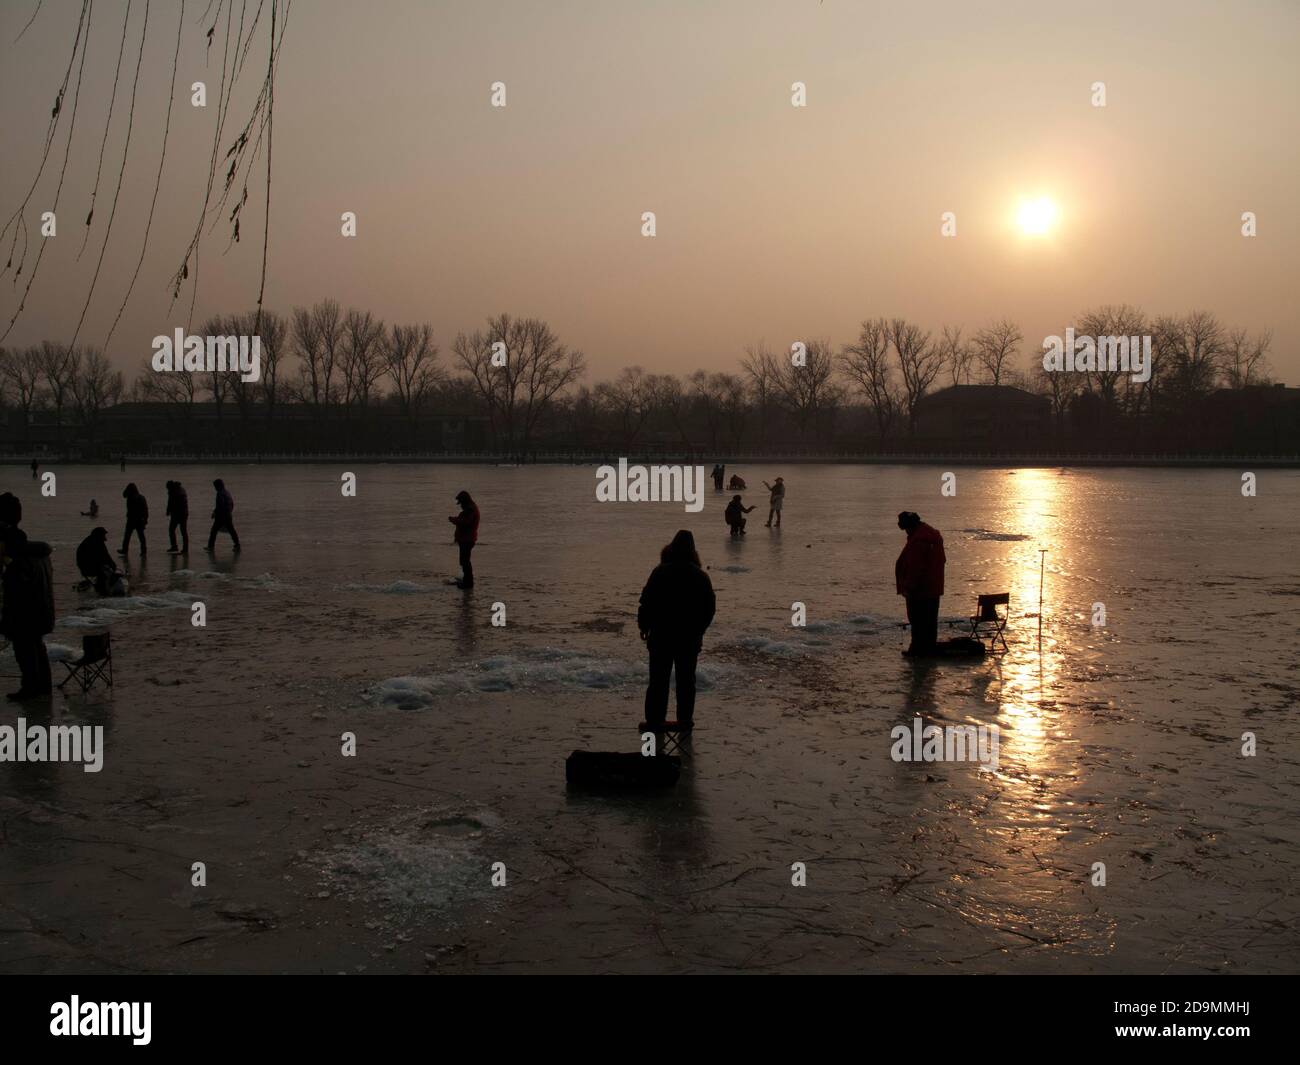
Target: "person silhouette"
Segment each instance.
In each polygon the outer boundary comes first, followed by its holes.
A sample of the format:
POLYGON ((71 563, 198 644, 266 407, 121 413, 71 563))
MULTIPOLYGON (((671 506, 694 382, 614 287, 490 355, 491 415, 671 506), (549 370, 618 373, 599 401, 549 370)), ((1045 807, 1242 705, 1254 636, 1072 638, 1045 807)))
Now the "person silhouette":
POLYGON ((131 537, 133 532, 138 535, 141 555, 145 555, 147 551, 145 532, 148 520, 148 508, 147 501, 134 482, 127 485, 123 492, 123 497, 126 501, 127 510, 126 525, 121 548, 118 553, 124 556, 128 556, 131 537))
POLYGON ((670 679, 675 669, 677 721, 680 730, 693 729, 696 688, 696 670, 704 634, 715 616, 716 598, 709 576, 703 569, 690 530, 680 530, 661 551, 659 564, 651 573, 641 593, 638 615, 638 628, 649 653, 649 680, 645 700, 645 720, 650 729, 662 728, 666 720, 670 679))
POLYGON ((471 589, 474 584, 474 576, 471 558, 472 551, 476 543, 481 516, 478 506, 467 491, 461 490, 454 499, 461 507, 461 513, 447 519, 455 526, 454 541, 458 548, 462 577, 456 584, 463 589, 471 589))
POLYGON ((232 494, 228 491, 222 479, 217 478, 212 483, 216 493, 212 525, 206 550, 211 553, 215 550, 216 539, 218 532, 228 532, 232 539, 234 552, 239 552, 241 548, 239 536, 233 524, 233 510, 235 505, 232 494))
POLYGON ((944 571, 946 560, 942 535, 937 530, 922 521, 917 513, 904 511, 898 515, 898 527, 907 533, 907 541, 897 560, 895 569, 897 594, 904 596, 911 637, 910 647, 901 653, 908 656, 930 655, 937 652, 938 614, 941 597, 944 591, 944 571))

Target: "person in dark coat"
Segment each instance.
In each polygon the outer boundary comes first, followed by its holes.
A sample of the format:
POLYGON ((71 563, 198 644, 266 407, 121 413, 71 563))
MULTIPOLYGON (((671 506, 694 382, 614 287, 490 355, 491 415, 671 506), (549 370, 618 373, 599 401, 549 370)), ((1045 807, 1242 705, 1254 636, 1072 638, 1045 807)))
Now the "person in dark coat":
POLYGON ((471 557, 472 550, 476 543, 480 519, 479 508, 468 492, 463 490, 456 495, 455 500, 461 507, 461 513, 447 518, 455 527, 454 542, 458 547, 460 565, 462 569, 462 578, 457 582, 457 586, 463 589, 473 588, 474 578, 471 557))
POLYGON ((731 530, 732 539, 745 535, 746 520, 744 515, 754 510, 755 506, 744 507, 741 495, 737 494, 732 499, 724 511, 724 517, 731 530))
POLYGON ((212 481, 216 494, 212 526, 207 547, 208 552, 214 552, 217 533, 223 531, 229 533, 233 541, 234 552, 239 552, 241 548, 239 537, 233 525, 234 500, 231 494, 226 488, 222 479, 212 481))
POLYGON ((4 594, 0 606, 0 632, 10 640, 21 674, 20 690, 8 695, 9 699, 17 701, 49 695, 52 690, 52 680, 44 636, 53 630, 55 613, 49 544, 30 540, 19 527, 22 516, 21 502, 7 491, 0 498, 0 590, 4 594))
POLYGON ((664 724, 667 714, 669 686, 672 673, 676 669, 676 700, 678 725, 684 729, 693 727, 697 662, 704 634, 713 620, 716 608, 716 598, 710 579, 702 567, 692 535, 688 530, 681 530, 661 552, 661 562, 651 573, 641 594, 637 625, 649 652, 649 681, 645 701, 645 721, 653 729, 664 724))
POLYGON ((179 481, 166 481, 167 497, 166 513, 170 518, 168 532, 170 545, 169 553, 188 553, 188 502, 187 493, 179 481), (176 533, 179 528, 182 540, 182 547, 178 550, 176 533))
POLYGON ((145 530, 148 520, 148 502, 133 481, 127 485, 123 493, 127 508, 127 518, 122 547, 118 553, 124 556, 128 555, 131 536, 133 532, 139 536, 140 552, 142 556, 147 553, 147 544, 145 536, 145 530))
POLYGON ((78 546, 75 557, 78 570, 82 577, 94 583, 95 588, 99 595, 107 596, 118 575, 117 567, 107 545, 108 531, 103 527, 96 527, 78 546))
POLYGON ((944 571, 946 560, 942 535, 935 529, 922 521, 915 512, 901 512, 898 517, 898 526, 907 533, 907 541, 896 563, 896 591, 904 596, 911 633, 911 644, 903 655, 926 655, 935 653, 937 646, 938 614, 941 597, 944 591, 944 571))

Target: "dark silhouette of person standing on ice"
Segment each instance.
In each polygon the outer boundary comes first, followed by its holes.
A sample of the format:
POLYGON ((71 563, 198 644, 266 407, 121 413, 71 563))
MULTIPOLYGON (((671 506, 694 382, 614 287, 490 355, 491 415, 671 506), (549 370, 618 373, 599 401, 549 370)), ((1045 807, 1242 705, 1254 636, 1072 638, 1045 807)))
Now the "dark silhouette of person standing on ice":
POLYGON ((185 490, 179 481, 166 481, 167 503, 166 512, 169 517, 168 535, 170 544, 169 553, 188 553, 188 498, 185 490), (179 528, 183 547, 178 549, 176 534, 179 528))
POLYGON ((215 479, 212 483, 216 493, 212 525, 206 550, 210 553, 214 551, 218 532, 228 532, 232 539, 234 552, 239 552, 241 548, 239 537, 233 523, 234 500, 222 479, 215 479))
POLYGON ((773 527, 773 520, 775 516, 775 527, 780 528, 782 511, 785 494, 785 486, 782 476, 777 476, 774 484, 770 485, 764 480, 763 485, 770 491, 770 507, 766 527, 773 527))
POLYGON ((474 576, 471 557, 472 551, 476 543, 480 519, 479 508, 467 491, 461 490, 454 498, 461 508, 460 514, 447 518, 455 526, 454 541, 458 548, 459 561, 462 571, 462 578, 456 582, 457 587, 470 590, 474 584, 474 576))
POLYGON ((946 560, 942 536, 937 530, 922 521, 916 512, 900 512, 897 525, 907 533, 907 541, 895 564, 897 594, 904 596, 912 641, 903 655, 915 656, 935 654, 937 649, 938 614, 941 597, 944 591, 944 572, 946 560))
POLYGON ((134 532, 138 535, 141 555, 148 553, 145 532, 148 520, 148 502, 133 481, 124 489, 123 497, 126 501, 126 526, 121 549, 117 552, 124 556, 128 556, 131 537, 134 532))
POLYGON ((15 658, 21 673, 20 689, 8 695, 11 700, 20 701, 47 696, 52 692, 51 670, 43 636, 53 631, 55 614, 50 545, 29 539, 20 527, 22 516, 21 502, 8 491, 0 496, 0 587, 3 597, 0 607, 0 632, 11 641, 15 658))
POLYGON ((690 531, 682 530, 662 549, 660 563, 651 573, 641 594, 637 625, 649 652, 649 681, 645 701, 645 721, 652 730, 662 727, 666 720, 670 679, 675 668, 677 721, 682 730, 693 728, 696 687, 696 668, 704 634, 714 618, 716 607, 715 593, 708 575, 703 569, 690 531))

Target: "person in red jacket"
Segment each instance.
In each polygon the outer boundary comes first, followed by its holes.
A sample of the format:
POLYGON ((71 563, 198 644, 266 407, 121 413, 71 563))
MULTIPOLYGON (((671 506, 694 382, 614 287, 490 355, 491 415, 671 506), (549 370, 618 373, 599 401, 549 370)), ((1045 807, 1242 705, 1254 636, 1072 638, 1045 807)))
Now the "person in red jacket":
POLYGON ((898 526, 907 533, 907 541, 896 563, 896 593, 905 597, 908 621, 911 628, 911 644, 903 655, 923 655, 936 653, 939 603, 944 590, 944 569, 946 560, 942 535, 935 529, 922 521, 915 512, 901 512, 898 517, 898 526))
POLYGON ((480 519, 479 509, 468 492, 462 490, 454 497, 461 507, 461 513, 448 519, 455 527, 454 541, 459 547, 459 561, 463 574, 462 579, 456 582, 457 586, 464 589, 473 588, 474 578, 471 560, 471 552, 476 542, 480 519))

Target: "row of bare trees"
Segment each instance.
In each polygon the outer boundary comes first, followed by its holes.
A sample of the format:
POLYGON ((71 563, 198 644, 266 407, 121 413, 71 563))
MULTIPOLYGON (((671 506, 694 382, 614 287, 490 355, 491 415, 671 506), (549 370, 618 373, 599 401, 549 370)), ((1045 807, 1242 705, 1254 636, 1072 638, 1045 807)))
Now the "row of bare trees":
POLYGON ((88 438, 94 439, 102 412, 120 401, 125 391, 124 375, 113 367, 98 349, 65 346, 47 341, 27 348, 11 350, 0 348, 0 402, 11 403, 22 413, 26 425, 36 410, 53 410, 60 443, 65 425, 73 426, 88 438))
MULTIPOLYGON (((429 410, 486 416, 497 452, 525 454, 543 438, 576 447, 635 446, 652 436, 689 448, 829 442, 843 408, 856 408, 881 446, 913 436, 921 399, 942 387, 973 383, 1025 387, 1045 397, 1059 422, 1082 395, 1119 418, 1175 412, 1218 386, 1241 388, 1267 381, 1270 336, 1227 327, 1207 311, 1152 317, 1129 305, 1105 305, 1084 312, 1074 328, 1079 335, 1152 335, 1151 380, 1137 383, 1129 372, 1102 368, 1079 373, 1044 373, 1039 350, 1031 346, 1022 369, 1024 337, 1016 323, 1003 318, 967 334, 960 326, 943 326, 937 333, 900 317, 863 319, 856 340, 836 348, 828 339, 812 339, 796 354, 776 353, 761 342, 745 348, 737 372, 698 370, 682 378, 629 366, 609 381, 585 384, 586 357, 564 343, 544 320, 500 314, 480 329, 454 337, 446 366, 429 324, 386 324, 369 313, 326 300, 287 315, 261 314, 261 379, 244 383, 236 372, 153 372, 147 363, 129 390, 101 353, 49 343, 0 354, 0 398, 24 411, 50 410, 59 426, 92 427, 103 409, 122 398, 163 401, 188 418, 198 402, 214 403, 218 417, 273 422, 283 404, 298 404, 323 423, 338 424, 346 444, 353 424, 380 406, 397 412, 412 426, 429 410)), ((255 328, 256 314, 211 317, 202 327, 207 335, 249 335, 255 328)))

